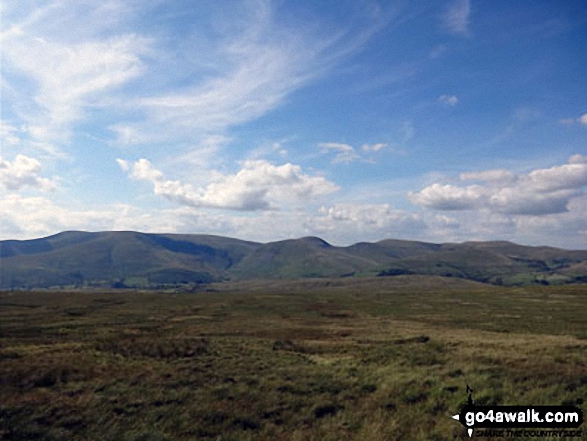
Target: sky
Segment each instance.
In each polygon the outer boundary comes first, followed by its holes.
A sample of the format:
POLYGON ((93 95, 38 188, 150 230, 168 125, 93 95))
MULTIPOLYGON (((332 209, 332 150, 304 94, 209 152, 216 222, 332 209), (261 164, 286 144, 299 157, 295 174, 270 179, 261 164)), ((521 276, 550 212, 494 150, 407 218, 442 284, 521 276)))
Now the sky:
POLYGON ((142 232, 212 234, 264 242, 316 235, 337 246, 389 238, 442 242, 506 240, 522 244, 587 249, 587 5, 583 0, 551 1, 464 0, 422 1, 327 0, 321 1, 96 0, 0 1, 0 239, 30 239, 69 230, 133 230, 142 232))

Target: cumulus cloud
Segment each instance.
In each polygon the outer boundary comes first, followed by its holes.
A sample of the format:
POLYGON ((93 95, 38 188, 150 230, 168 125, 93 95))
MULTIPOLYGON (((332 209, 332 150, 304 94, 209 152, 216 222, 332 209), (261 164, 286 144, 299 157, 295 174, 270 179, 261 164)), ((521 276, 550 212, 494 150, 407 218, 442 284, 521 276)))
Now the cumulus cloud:
POLYGON ((573 198, 569 203, 565 212, 557 215, 545 216, 518 216, 514 220, 517 231, 517 239, 530 243, 544 243, 545 238, 549 238, 549 241, 555 246, 560 246, 568 248, 583 249, 587 248, 587 197, 583 196, 581 197, 573 198))
POLYGON ((282 203, 293 205, 335 192, 339 189, 337 185, 319 176, 311 176, 303 173, 301 167, 290 163, 278 166, 263 160, 245 161, 241 170, 233 175, 220 175, 205 187, 196 189, 192 185, 165 179, 163 173, 153 167, 147 159, 141 159, 132 164, 119 158, 118 162, 123 171, 127 172, 132 179, 148 181, 154 185, 154 193, 174 202, 193 207, 201 207, 248 211, 278 209, 282 203))
POLYGON ((578 120, 581 124, 586 125, 587 125, 587 113, 579 117, 578 120))
POLYGON ((50 190, 55 188, 57 184, 55 179, 44 178, 39 175, 42 168, 41 163, 36 159, 20 154, 11 162, 0 157, 0 184, 9 190, 18 190, 23 187, 30 187, 42 190, 50 190))
POLYGON ((469 20, 471 11, 470 0, 453 0, 442 17, 442 22, 443 26, 449 33, 466 36, 469 35, 469 20))
POLYGON ((525 215, 543 215, 566 212, 572 199, 585 194, 583 189, 587 184, 587 157, 580 155, 573 155, 566 164, 545 169, 537 169, 525 174, 516 175, 505 170, 495 170, 462 174, 460 179, 467 180, 471 179, 485 181, 482 185, 470 185, 463 187, 447 184, 443 185, 435 183, 418 192, 409 193, 409 198, 414 203, 429 208, 441 210, 477 210, 482 209, 498 213, 525 215))
POLYGON ((458 99, 456 96, 443 94, 437 98, 437 102, 446 105, 453 107, 458 103, 458 99))
POLYGON ((414 203, 429 208, 441 210, 460 210, 471 209, 477 206, 478 202, 482 195, 483 188, 479 186, 470 186, 463 188, 449 184, 443 185, 436 183, 425 188, 417 193, 410 193, 409 198, 414 203))

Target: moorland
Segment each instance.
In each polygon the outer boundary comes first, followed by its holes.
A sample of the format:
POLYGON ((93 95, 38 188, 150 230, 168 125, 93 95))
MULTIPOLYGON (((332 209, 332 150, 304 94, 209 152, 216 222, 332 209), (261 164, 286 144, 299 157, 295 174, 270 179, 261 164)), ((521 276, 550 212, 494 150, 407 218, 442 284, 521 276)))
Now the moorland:
POLYGON ((581 404, 587 393, 587 288, 580 284, 546 286, 539 284, 505 287, 458 278, 423 275, 398 275, 391 277, 310 278, 301 280, 249 280, 193 285, 187 293, 176 287, 157 291, 89 289, 7 291, 0 293, 0 440, 116 440, 127 441, 202 440, 436 440, 469 439, 463 427, 451 418, 467 400, 466 385, 472 386, 477 404, 581 404))

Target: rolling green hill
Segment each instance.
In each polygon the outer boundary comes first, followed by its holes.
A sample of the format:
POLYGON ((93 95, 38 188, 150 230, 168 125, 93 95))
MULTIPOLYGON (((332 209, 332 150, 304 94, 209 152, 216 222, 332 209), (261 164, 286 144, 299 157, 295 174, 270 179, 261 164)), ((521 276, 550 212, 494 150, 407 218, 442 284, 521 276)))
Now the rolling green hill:
POLYGON ((472 280, 486 283, 512 285, 536 283, 549 284, 585 282, 587 278, 587 251, 573 251, 547 247, 528 247, 506 242, 476 242, 435 244, 414 241, 386 240, 374 243, 359 243, 346 247, 336 247, 316 237, 286 240, 265 244, 209 235, 148 234, 128 231, 94 233, 71 231, 44 238, 21 241, 12 240, 0 241, 0 288, 97 287, 156 287, 214 282, 232 280, 378 276, 387 277, 402 275, 429 275, 472 280))
POLYGON ((28 241, 0 241, 0 287, 23 287, 78 286, 150 286, 162 284, 179 284, 218 281, 226 277, 226 270, 259 245, 254 243, 215 236, 148 234, 132 232, 103 232, 97 233, 65 232, 47 238, 28 241))

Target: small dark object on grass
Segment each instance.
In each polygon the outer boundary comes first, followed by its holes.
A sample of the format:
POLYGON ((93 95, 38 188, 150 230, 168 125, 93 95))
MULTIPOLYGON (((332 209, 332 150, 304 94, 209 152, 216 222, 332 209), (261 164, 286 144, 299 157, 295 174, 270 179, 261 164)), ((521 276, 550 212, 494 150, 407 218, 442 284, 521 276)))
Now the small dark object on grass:
POLYGON ((424 401, 427 399, 427 395, 424 393, 411 393, 413 394, 409 394, 403 398, 404 403, 413 405, 414 404, 424 401))
POLYGON ((338 411, 342 409, 341 407, 330 404, 326 405, 324 405, 316 407, 314 411, 314 415, 316 419, 318 419, 331 415, 335 415, 338 411))
POLYGON ((260 428, 260 424, 256 421, 246 417, 244 418, 237 418, 232 421, 233 426, 239 427, 243 430, 257 430, 260 428))
POLYGON ((372 393, 376 391, 377 390, 377 386, 373 384, 367 384, 362 386, 362 391, 368 393, 372 393))
POLYGON ((416 343, 427 343, 430 339, 431 338, 425 335, 420 335, 422 336, 412 337, 413 338, 399 339, 395 340, 396 345, 397 344, 416 343))
POLYGON ((294 343, 289 340, 283 341, 279 340, 274 342, 273 346, 273 350, 286 350, 291 351, 295 350, 296 347, 294 343))

